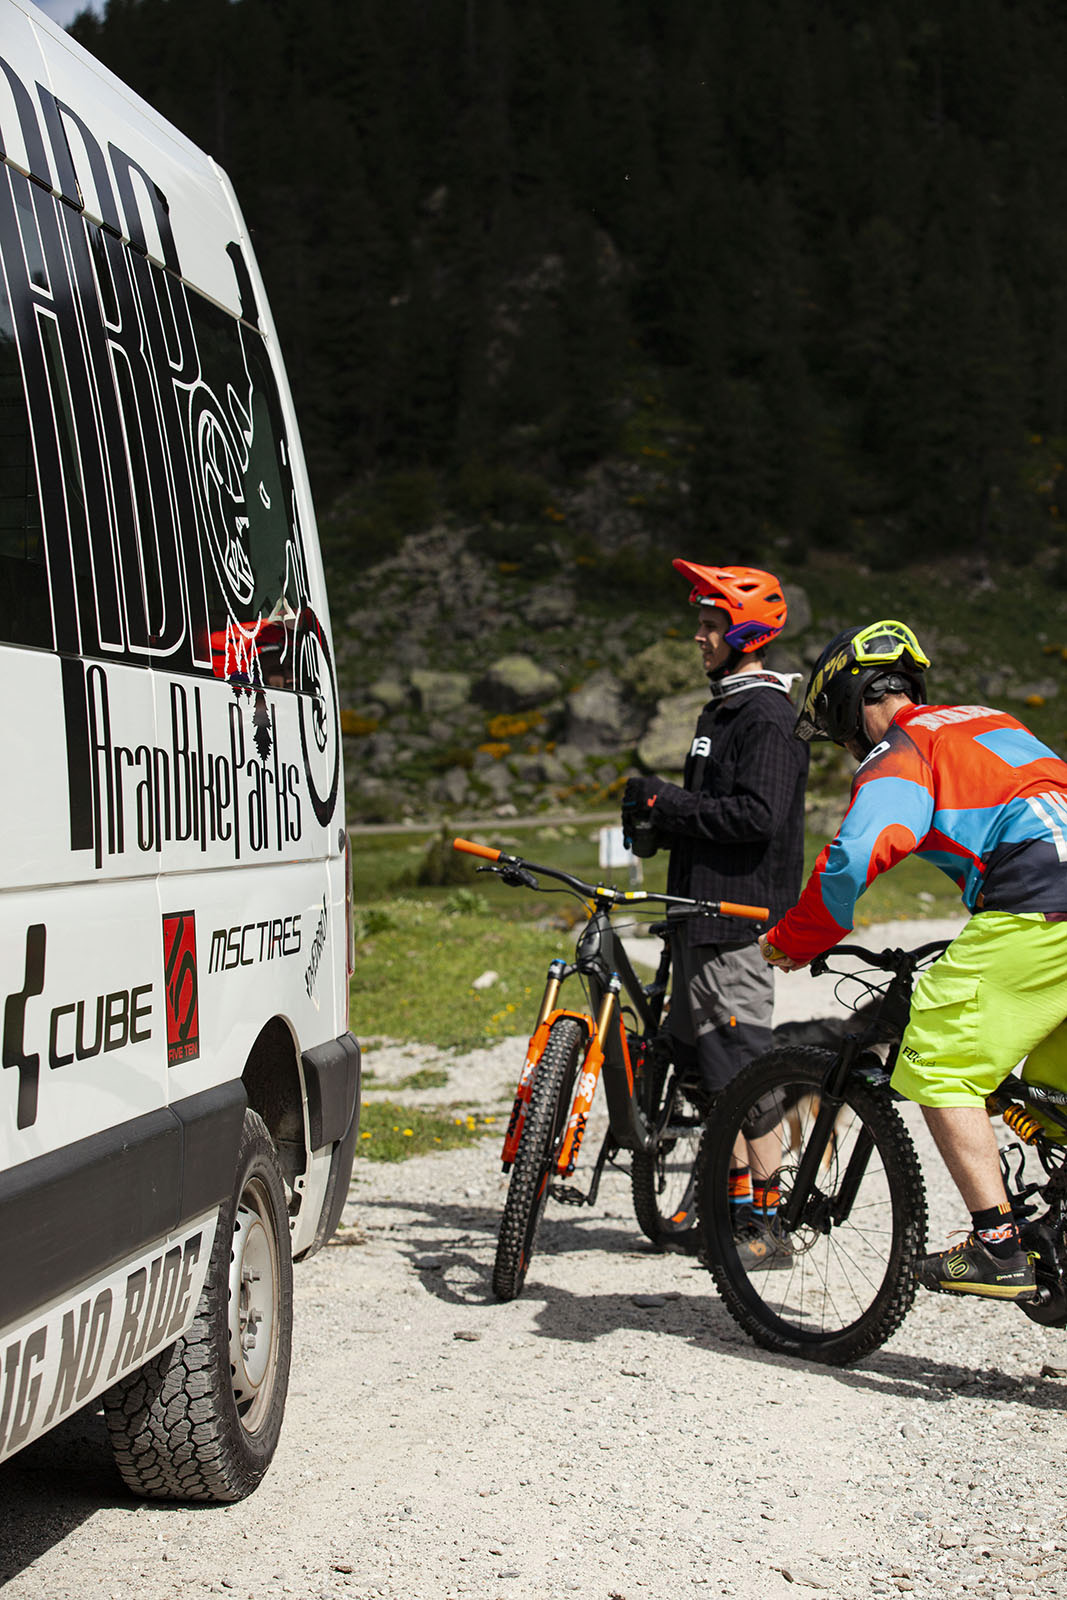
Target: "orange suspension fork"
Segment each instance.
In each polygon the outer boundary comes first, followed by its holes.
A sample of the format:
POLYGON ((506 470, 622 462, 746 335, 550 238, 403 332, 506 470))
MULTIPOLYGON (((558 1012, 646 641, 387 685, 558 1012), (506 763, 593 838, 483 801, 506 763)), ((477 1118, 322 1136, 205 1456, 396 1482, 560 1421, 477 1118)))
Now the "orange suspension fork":
POLYGON ((617 1013, 618 996, 621 984, 617 976, 613 974, 602 1000, 595 1033, 588 1047, 564 1138, 557 1162, 557 1171, 560 1176, 570 1176, 575 1168, 604 1059, 608 1033, 617 1013))
POLYGON ((501 1155, 503 1171, 509 1171, 517 1153, 532 1092, 536 1069, 544 1050, 564 974, 567 964, 559 958, 550 964, 544 992, 535 1028, 529 1042, 526 1057, 519 1081, 501 1155))

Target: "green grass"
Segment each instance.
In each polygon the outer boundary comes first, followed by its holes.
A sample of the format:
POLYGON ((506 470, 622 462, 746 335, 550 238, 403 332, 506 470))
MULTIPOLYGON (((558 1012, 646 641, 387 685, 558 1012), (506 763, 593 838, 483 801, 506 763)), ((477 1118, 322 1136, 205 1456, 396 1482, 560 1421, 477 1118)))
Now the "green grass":
POLYGON ((545 929, 492 914, 449 917, 430 901, 398 898, 389 903, 390 928, 357 945, 356 970, 351 983, 351 1020, 357 1035, 426 1042, 446 1048, 470 1049, 509 1035, 529 1032, 550 959, 573 950, 573 937, 562 930, 545 929), (491 989, 473 990, 472 982, 490 968, 500 975, 491 989))
POLYGON ((457 1114, 451 1110, 429 1109, 386 1102, 364 1101, 361 1108, 357 1157, 378 1162, 393 1162, 436 1151, 470 1144, 499 1128, 498 1119, 493 1115, 457 1114))
POLYGON ((447 1070, 434 1068, 424 1068, 410 1074, 399 1080, 388 1080, 379 1078, 373 1071, 363 1071, 361 1081, 364 1088, 379 1089, 385 1088, 414 1091, 447 1087, 448 1075, 447 1070))

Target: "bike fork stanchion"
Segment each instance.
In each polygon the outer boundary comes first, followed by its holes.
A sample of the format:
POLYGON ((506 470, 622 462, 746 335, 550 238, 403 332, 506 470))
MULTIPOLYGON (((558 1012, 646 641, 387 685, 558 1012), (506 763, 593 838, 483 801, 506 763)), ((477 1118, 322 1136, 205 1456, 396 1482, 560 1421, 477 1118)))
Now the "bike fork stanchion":
POLYGON ((560 1177, 568 1177, 574 1171, 603 1063, 608 1033, 615 1015, 621 984, 617 975, 613 974, 605 991, 597 1020, 596 1032, 591 1042, 585 1059, 556 1167, 560 1177))
POLYGON ((844 1103, 843 1092, 854 1060, 860 1048, 858 1035, 847 1035, 844 1041, 839 1059, 821 1088, 819 1109, 810 1138, 806 1142, 793 1186, 787 1202, 780 1211, 780 1220, 786 1231, 793 1231, 798 1228, 812 1195, 825 1152, 831 1140, 836 1119, 844 1103))
POLYGON ((567 974, 567 963, 557 958, 550 963, 540 1010, 528 1047, 523 1069, 518 1084, 501 1155, 502 1170, 505 1174, 510 1171, 517 1154, 533 1089, 533 1083, 537 1068, 548 1037, 548 1023, 556 1005, 562 983, 567 974))
POLYGON ((875 1141, 869 1130, 864 1124, 860 1129, 856 1139, 855 1147, 842 1180, 837 1198, 832 1208, 831 1219, 834 1226, 839 1226, 847 1220, 859 1191, 875 1141))

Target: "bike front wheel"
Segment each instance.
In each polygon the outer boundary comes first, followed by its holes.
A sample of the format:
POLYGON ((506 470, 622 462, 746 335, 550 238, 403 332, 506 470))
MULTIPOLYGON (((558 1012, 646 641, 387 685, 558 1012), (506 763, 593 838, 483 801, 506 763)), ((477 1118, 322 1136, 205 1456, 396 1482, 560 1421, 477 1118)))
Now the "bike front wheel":
POLYGON ((586 1035, 580 1023, 571 1018, 560 1018, 550 1028, 541 1058, 537 1064, 526 1119, 511 1174, 498 1239, 492 1284, 495 1297, 506 1302, 521 1294, 548 1196, 549 1187, 566 1125, 579 1063, 583 1054, 586 1035))
POLYGON ((652 1126, 661 1128, 656 1141, 647 1152, 634 1151, 631 1163, 631 1183, 635 1215, 642 1232, 657 1248, 694 1248, 697 1238, 696 1191, 696 1164, 701 1141, 703 1119, 700 1110, 686 1094, 671 1069, 660 1069, 656 1089, 646 1115, 652 1126))
POLYGON ((769 1217, 736 1232, 728 1197, 728 1175, 737 1138, 743 1134, 761 1153, 764 1172, 780 1192, 780 1209, 785 1209, 818 1113, 821 1087, 834 1058, 829 1051, 797 1047, 773 1050, 751 1062, 721 1094, 712 1109, 698 1159, 697 1198, 703 1254, 727 1310, 756 1343, 773 1351, 846 1366, 883 1344, 901 1323, 915 1298, 912 1262, 926 1247, 926 1199, 920 1166, 908 1131, 890 1099, 859 1080, 849 1081, 808 1197, 792 1232, 769 1217))

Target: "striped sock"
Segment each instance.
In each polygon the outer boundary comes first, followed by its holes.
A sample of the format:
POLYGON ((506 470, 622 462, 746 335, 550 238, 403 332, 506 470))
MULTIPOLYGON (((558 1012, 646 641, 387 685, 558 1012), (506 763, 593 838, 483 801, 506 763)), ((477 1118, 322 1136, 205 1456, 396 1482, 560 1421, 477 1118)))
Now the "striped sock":
POLYGON ((749 1168, 745 1166, 730 1168, 728 1175, 728 1197, 732 1215, 735 1221, 740 1217, 743 1208, 752 1206, 752 1188, 749 1168))
POLYGON ((752 1201, 756 1211, 763 1217, 769 1219, 775 1217, 780 1203, 780 1192, 776 1183, 755 1177, 752 1181, 752 1201))

